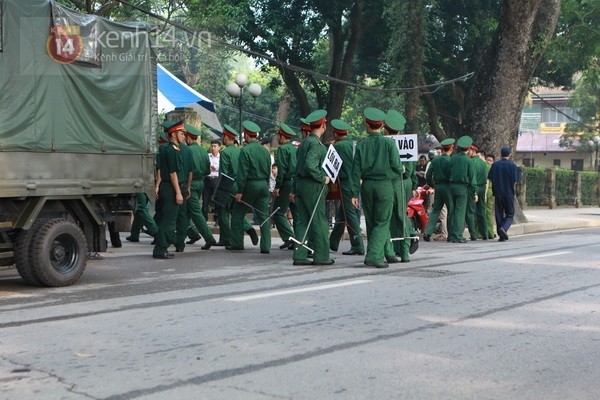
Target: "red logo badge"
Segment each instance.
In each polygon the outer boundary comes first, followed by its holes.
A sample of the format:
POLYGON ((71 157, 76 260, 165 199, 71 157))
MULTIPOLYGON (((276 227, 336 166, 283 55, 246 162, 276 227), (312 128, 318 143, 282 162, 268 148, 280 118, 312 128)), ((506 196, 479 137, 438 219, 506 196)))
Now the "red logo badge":
POLYGON ((49 56, 55 61, 62 64, 70 64, 77 61, 83 53, 83 41, 80 35, 80 26, 52 26, 50 29, 50 34, 48 38, 46 46, 49 56))

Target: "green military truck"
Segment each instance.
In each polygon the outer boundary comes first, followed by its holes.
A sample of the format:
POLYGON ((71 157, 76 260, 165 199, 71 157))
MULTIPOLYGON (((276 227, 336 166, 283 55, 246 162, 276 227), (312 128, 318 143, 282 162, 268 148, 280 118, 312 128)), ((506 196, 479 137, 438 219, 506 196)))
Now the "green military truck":
POLYGON ((147 26, 117 23, 94 16, 79 14, 51 0, 0 0, 0 265, 15 265, 20 275, 28 284, 42 286, 64 286, 72 284, 80 278, 84 270, 88 253, 106 251, 106 223, 134 208, 134 195, 152 188, 153 171, 154 135, 156 127, 156 67, 147 26))

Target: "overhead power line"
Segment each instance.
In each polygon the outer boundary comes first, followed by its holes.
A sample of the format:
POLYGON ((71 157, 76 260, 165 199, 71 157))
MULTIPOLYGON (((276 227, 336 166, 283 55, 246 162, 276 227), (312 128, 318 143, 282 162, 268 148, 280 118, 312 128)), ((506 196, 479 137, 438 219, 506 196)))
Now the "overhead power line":
MULTIPOLYGON (((462 76, 439 83, 405 88, 384 88, 368 86, 353 82, 347 81, 314 71, 287 63, 263 53, 258 52, 218 39, 211 39, 211 41, 230 49, 235 50, 254 57, 266 60, 270 63, 289 70, 309 75, 321 80, 343 84, 348 86, 370 91, 386 92, 390 93, 404 93, 417 91, 424 94, 431 94, 436 92, 442 87, 458 82, 463 82, 471 78, 475 72, 470 72, 462 76)), ((137 10, 151 17, 191 34, 196 34, 196 31, 148 10, 123 0, 115 0, 120 3, 137 10)))

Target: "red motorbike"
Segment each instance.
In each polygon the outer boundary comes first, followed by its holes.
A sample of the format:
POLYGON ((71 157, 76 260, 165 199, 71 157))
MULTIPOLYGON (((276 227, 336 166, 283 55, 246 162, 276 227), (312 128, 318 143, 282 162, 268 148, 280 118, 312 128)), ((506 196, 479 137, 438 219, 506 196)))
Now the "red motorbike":
POLYGON ((427 185, 416 188, 417 195, 411 198, 407 204, 407 214, 413 224, 415 231, 419 233, 423 233, 428 223, 427 204, 426 205, 427 198, 427 192, 429 188, 427 185))

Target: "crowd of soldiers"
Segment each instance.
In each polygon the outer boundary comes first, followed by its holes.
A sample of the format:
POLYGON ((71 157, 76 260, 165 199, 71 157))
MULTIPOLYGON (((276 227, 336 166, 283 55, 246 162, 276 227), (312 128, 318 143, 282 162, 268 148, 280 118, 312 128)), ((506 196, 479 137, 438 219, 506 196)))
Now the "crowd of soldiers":
MULTIPOLYGON (((209 154, 198 143, 199 129, 182 122, 164 121, 156 158, 155 213, 153 218, 148 211, 149 197, 143 193, 139 195, 131 235, 127 240, 138 241, 142 229, 154 238, 153 258, 170 259, 175 256, 167 250, 173 244, 176 252, 184 252, 187 236, 193 244, 200 236, 206 241, 202 249, 207 250, 214 246, 224 246, 226 250, 244 251, 244 233, 249 235, 253 245, 259 244, 261 254, 269 254, 271 249, 271 219, 283 242, 279 249, 293 249, 293 265, 332 265, 330 251, 337 252, 344 230, 348 232, 351 248, 341 254, 363 256, 365 265, 385 269, 390 263, 409 262, 411 256, 418 248, 418 236, 406 213, 407 202, 416 194, 417 180, 414 162, 402 162, 396 142, 384 136, 399 134, 404 128, 405 118, 393 109, 386 113, 376 108, 366 108, 363 113, 367 137, 355 143, 348 136, 351 126, 337 118, 330 122, 335 141, 334 146, 342 162, 335 185, 322 167, 327 151, 322 141, 327 125, 327 111, 318 109, 301 121, 301 144, 295 146, 296 134, 285 122, 278 125, 277 140, 279 145, 275 158, 278 171, 272 201, 269 186, 271 159, 269 151, 256 140, 261 130, 258 125, 250 121, 242 122, 244 146, 237 145, 238 132, 226 124, 222 133, 223 148, 220 154, 218 183, 212 199, 220 208, 218 216, 219 241, 214 238, 199 205, 205 178, 210 172, 209 154), (339 192, 339 207, 331 234, 324 207, 329 190, 339 192), (260 237, 245 216, 251 210, 259 219, 260 237), (366 224, 366 248, 361 231, 359 205, 363 212, 366 224), (293 224, 286 216, 291 212, 293 224)), ((427 173, 427 181, 436 192, 429 224, 424 231, 424 240, 429 241, 440 211, 444 205, 448 208, 448 241, 459 243, 467 242, 463 235, 465 223, 474 233, 476 220, 479 232, 487 233, 482 202, 477 200, 485 197, 487 174, 485 161, 478 162, 468 156, 473 149, 471 137, 464 136, 456 144, 459 151, 453 158, 454 138, 441 142, 444 154, 433 159, 427 173), (466 213, 472 207, 475 213, 466 213)))

